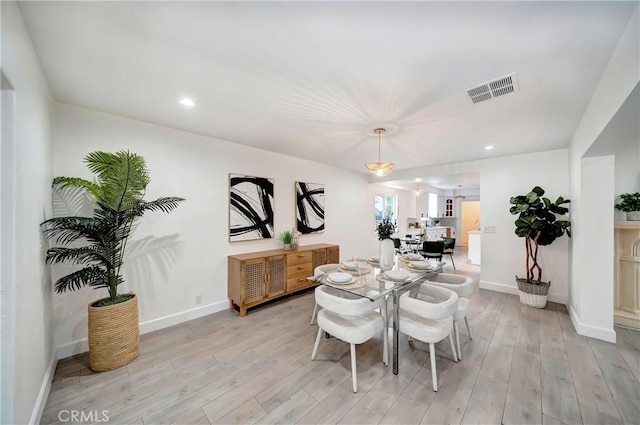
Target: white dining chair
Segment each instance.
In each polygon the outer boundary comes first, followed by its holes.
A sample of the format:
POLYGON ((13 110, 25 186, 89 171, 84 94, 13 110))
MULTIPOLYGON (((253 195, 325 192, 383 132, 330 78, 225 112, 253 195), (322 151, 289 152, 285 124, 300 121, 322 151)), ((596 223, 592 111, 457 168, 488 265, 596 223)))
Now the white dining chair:
POLYGON ((461 359, 461 353, 459 332, 459 328, 458 324, 460 320, 464 319, 470 340, 473 339, 468 320, 467 314, 469 303, 469 297, 473 294, 475 286, 472 278, 465 276, 454 274, 444 273, 440 273, 427 279, 427 283, 452 290, 457 293, 459 299, 456 312, 453 317, 454 323, 454 334, 456 342, 458 359, 461 359))
MULTIPOLYGON (((314 269, 314 278, 317 280, 324 276, 324 274, 334 272, 338 270, 341 264, 326 264, 318 266, 314 269)), ((318 308, 317 302, 315 302, 314 307, 311 318, 310 324, 313 325, 315 322, 316 317, 318 308)))
POLYGON ((435 344, 449 337, 454 362, 458 362, 453 337, 453 316, 457 310, 458 296, 455 292, 448 289, 434 286, 423 283, 415 290, 402 294, 399 301, 399 331, 410 337, 429 344, 430 358, 432 374, 433 390, 438 391, 436 365, 435 344), (413 293, 417 298, 410 297, 413 293))
POLYGON ((383 338, 383 362, 388 366, 388 353, 387 344, 388 336, 386 320, 376 309, 381 309, 381 303, 385 303, 384 299, 375 301, 322 285, 316 288, 315 293, 316 302, 322 309, 317 313, 318 332, 311 357, 311 361, 315 359, 323 332, 350 344, 351 367, 353 388, 353 392, 357 393, 356 349, 356 345, 365 342, 382 332, 383 338))

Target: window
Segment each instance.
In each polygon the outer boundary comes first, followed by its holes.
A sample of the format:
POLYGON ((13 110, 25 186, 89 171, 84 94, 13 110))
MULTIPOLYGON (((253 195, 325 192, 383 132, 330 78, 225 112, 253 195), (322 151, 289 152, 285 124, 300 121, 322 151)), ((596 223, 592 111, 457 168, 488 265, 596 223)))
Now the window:
POLYGON ((391 217, 395 221, 397 218, 397 207, 396 196, 392 195, 384 195, 378 194, 375 195, 374 204, 376 225, 381 222, 385 218, 391 217))
POLYGON ((433 218, 438 217, 438 195, 434 193, 429 193, 428 196, 428 216, 433 218))

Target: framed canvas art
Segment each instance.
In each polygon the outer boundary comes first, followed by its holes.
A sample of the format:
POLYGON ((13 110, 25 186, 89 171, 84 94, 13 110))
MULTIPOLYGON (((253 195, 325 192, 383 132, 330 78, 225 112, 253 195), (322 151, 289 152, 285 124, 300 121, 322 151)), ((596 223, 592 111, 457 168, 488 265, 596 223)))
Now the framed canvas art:
POLYGON ((229 242, 274 238, 274 216, 273 212, 274 192, 274 179, 236 174, 229 174, 229 242))
POLYGON ((296 202, 296 230, 302 234, 306 234, 323 232, 325 228, 325 194, 324 185, 315 183, 295 182, 296 202))

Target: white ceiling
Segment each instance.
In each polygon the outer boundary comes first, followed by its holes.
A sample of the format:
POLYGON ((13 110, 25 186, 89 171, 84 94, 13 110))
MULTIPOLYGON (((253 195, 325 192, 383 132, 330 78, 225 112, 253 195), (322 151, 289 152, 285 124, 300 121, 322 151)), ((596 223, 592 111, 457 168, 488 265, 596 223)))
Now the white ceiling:
POLYGON ((389 125, 395 129, 382 139, 382 160, 395 162, 397 170, 567 147, 606 65, 637 3, 633 2, 147 2, 53 2, 20 2, 21 10, 55 100, 367 173, 362 164, 378 160, 377 140, 372 131, 378 125, 389 125), (520 92, 473 105, 464 89, 513 72, 517 72, 520 92), (192 96, 197 106, 188 110, 177 103, 182 96, 192 96), (483 149, 488 143, 495 147, 491 152, 483 149))

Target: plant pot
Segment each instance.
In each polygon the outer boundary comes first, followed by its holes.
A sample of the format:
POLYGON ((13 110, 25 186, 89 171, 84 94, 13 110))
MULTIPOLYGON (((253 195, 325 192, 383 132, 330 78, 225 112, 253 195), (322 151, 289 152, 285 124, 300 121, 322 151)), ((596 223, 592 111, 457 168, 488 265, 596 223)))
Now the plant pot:
POLYGON ((287 251, 291 249, 291 244, 283 244, 283 250, 287 250, 287 251))
POLYGON ((393 268, 395 255, 395 245, 391 239, 384 239, 380 241, 379 248, 379 266, 382 271, 390 270, 393 268))
POLYGON ((540 285, 526 282, 526 279, 521 279, 516 276, 516 280, 518 287, 520 302, 525 305, 537 308, 544 308, 546 305, 550 283, 551 282, 543 282, 540 285))
POLYGON ((626 217, 628 221, 640 221, 640 211, 630 211, 626 212, 626 217))
POLYGON ((135 294, 131 299, 124 302, 108 306, 94 307, 89 303, 88 310, 88 331, 90 368, 95 371, 109 371, 124 366, 139 356, 139 349, 138 298, 135 294))

